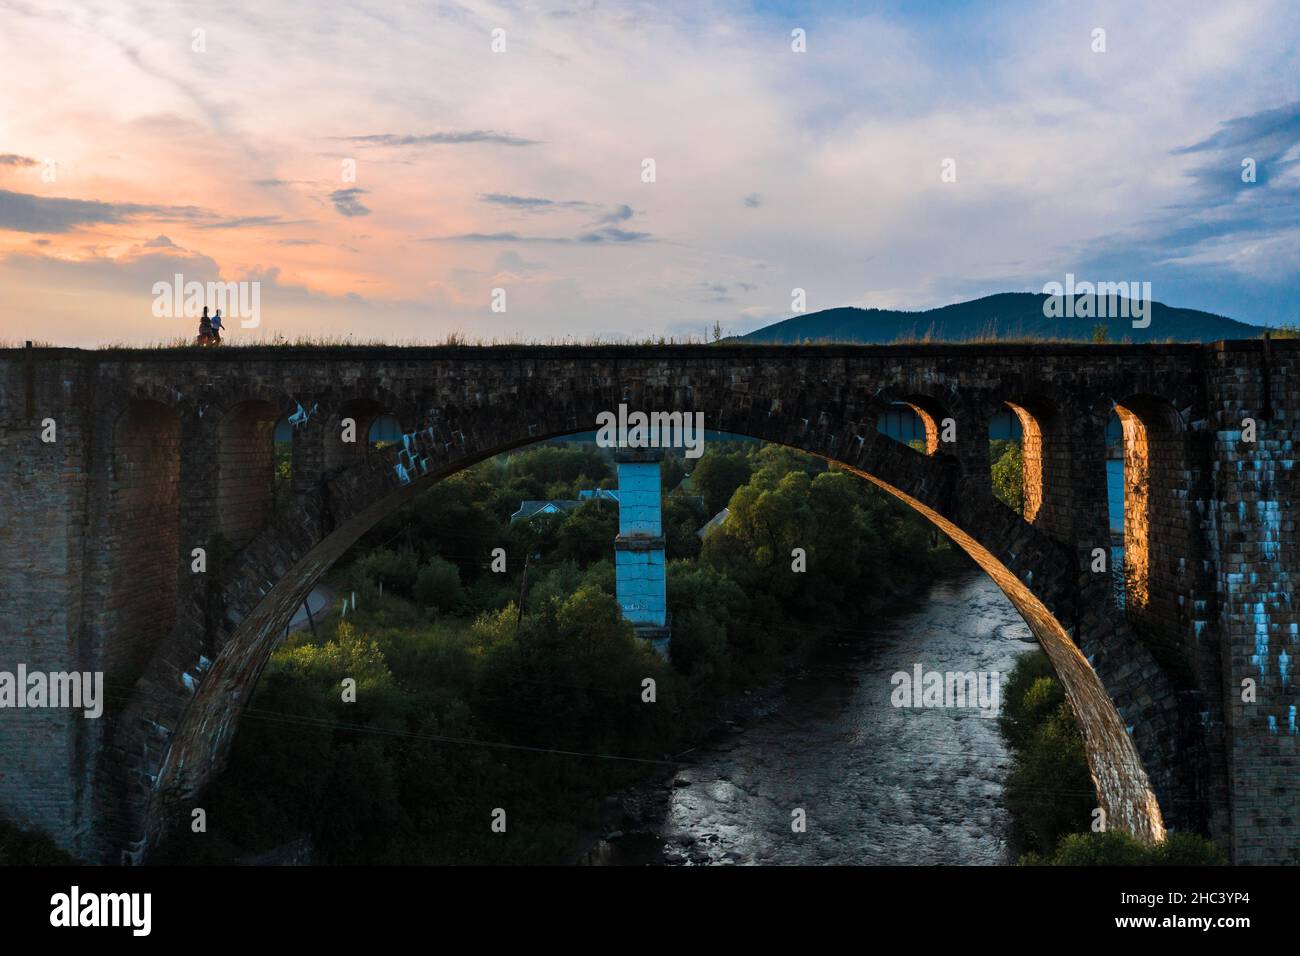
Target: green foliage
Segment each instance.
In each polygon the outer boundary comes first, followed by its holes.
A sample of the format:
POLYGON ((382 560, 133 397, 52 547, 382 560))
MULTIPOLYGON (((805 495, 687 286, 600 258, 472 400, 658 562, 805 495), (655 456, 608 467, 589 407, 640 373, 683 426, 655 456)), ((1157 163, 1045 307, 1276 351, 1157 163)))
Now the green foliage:
POLYGON ((379 645, 373 640, 357 634, 352 624, 343 619, 337 626, 336 637, 322 645, 302 645, 289 648, 274 657, 269 667, 287 671, 313 685, 324 688, 337 688, 344 678, 356 679, 358 691, 371 689, 392 681, 379 645))
POLYGON ((669 559, 696 557, 700 552, 703 542, 696 532, 710 517, 696 497, 673 493, 663 498, 662 519, 666 543, 666 554, 669 559))
POLYGON ((1004 787, 1004 798, 1012 819, 1010 844, 1025 865, 1211 865, 1225 862, 1219 850, 1207 839, 1191 834, 1171 833, 1165 841, 1148 847, 1127 834, 1116 831, 1091 833, 1096 800, 1081 735, 1062 688, 1045 653, 1034 651, 1021 655, 1003 687, 999 729, 1012 751, 1012 767, 1004 787))
POLYGON ((1152 865, 1170 866, 1228 865, 1228 861, 1223 852, 1210 840, 1197 834, 1177 832, 1168 834, 1165 840, 1149 848, 1152 865))
POLYGON ((727 505, 735 491, 749 480, 752 469, 751 463, 746 455, 740 452, 726 452, 710 447, 699 460, 691 474, 694 493, 703 497, 707 514, 711 517, 727 505))
POLYGON ((1018 513, 1023 513, 1024 506, 1023 483, 1023 464, 1020 441, 998 439, 990 441, 990 458, 993 463, 991 468, 993 491, 995 497, 1018 513))
POLYGON ((715 616, 699 608, 691 607, 674 618, 673 637, 671 644, 672 663, 696 684, 728 687, 730 666, 727 629, 715 616))
POLYGON ((660 469, 661 487, 665 492, 669 492, 676 488, 687 474, 682 457, 670 451, 666 453, 660 469))
POLYGON ((567 447, 545 445, 512 455, 508 460, 506 474, 508 479, 525 478, 539 482, 544 486, 551 485, 593 487, 602 479, 611 474, 610 462, 600 451, 589 446, 567 447))
POLYGON ((612 543, 618 532, 618 512, 616 503, 607 501, 594 501, 585 504, 564 516, 555 528, 552 548, 548 549, 551 559, 563 561, 570 561, 585 565, 600 559, 612 552, 612 543))
POLYGON ((1218 848, 1206 838, 1192 834, 1172 833, 1162 842, 1151 845, 1144 844, 1128 834, 1116 830, 1099 833, 1089 832, 1069 834, 1062 839, 1058 848, 1049 857, 1031 853, 1020 861, 1025 865, 1077 866, 1189 866, 1226 865, 1226 859, 1218 848))
POLYGON ((464 595, 459 570, 456 565, 439 556, 435 555, 420 569, 413 590, 413 597, 422 606, 442 611, 452 610, 462 602, 464 595))
POLYGON ((274 441, 274 461, 272 487, 272 511, 278 514, 286 508, 291 497, 292 449, 292 441, 274 441))
POLYGON ((1090 827, 1096 798, 1084 751, 1083 740, 1061 687, 1045 654, 1037 650, 1020 656, 1004 687, 1000 729, 1012 751, 1012 766, 1004 786, 1004 800, 1012 820, 1010 844, 1016 852, 1050 853, 1063 835, 1090 827))
POLYGON ((381 581, 385 590, 405 596, 411 595, 419 573, 419 557, 415 551, 396 551, 385 549, 380 549, 367 554, 353 565, 355 575, 359 580, 378 588, 381 581))
POLYGON ((932 577, 938 566, 926 520, 879 495, 871 486, 843 470, 817 471, 805 457, 792 458, 787 449, 777 453, 765 448, 752 480, 734 493, 726 521, 705 538, 701 560, 723 568, 749 593, 769 595, 780 602, 786 615, 803 618, 814 612, 823 619, 853 618, 870 613, 932 577), (804 573, 792 572, 795 548, 802 549, 807 569, 804 573))
POLYGON ((1036 651, 1019 655, 1011 672, 1005 679, 1001 693, 1002 703, 999 718, 999 731, 1012 749, 1018 749, 1026 745, 1038 727, 1065 699, 1064 689, 1056 678, 1050 660, 1044 652, 1036 651))

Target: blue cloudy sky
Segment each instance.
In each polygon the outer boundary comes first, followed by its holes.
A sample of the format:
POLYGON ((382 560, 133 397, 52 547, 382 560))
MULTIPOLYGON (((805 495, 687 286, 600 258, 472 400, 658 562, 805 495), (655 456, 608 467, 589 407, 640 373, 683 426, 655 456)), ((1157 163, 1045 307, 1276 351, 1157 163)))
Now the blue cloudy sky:
POLYGON ((141 3, 135 0, 0 0, 0 339, 40 338, 72 344, 162 339, 189 332, 188 323, 152 316, 153 283, 173 276, 261 282, 263 324, 243 337, 351 334, 397 341, 439 339, 453 330, 484 338, 702 336, 715 323, 739 333, 791 315, 791 289, 805 289, 808 310, 847 305, 921 309, 999 291, 1034 290, 1063 279, 1151 281, 1155 299, 1266 325, 1300 321, 1300 4, 1289 2, 1151 2, 568 3, 308 2, 141 3), (492 312, 493 289, 506 289, 506 312, 492 312), (806 52, 792 50, 793 30, 805 31, 806 52), (1254 160, 1255 183, 1241 181, 1245 159, 1254 160), (643 182, 644 159, 655 161, 655 182, 643 182))

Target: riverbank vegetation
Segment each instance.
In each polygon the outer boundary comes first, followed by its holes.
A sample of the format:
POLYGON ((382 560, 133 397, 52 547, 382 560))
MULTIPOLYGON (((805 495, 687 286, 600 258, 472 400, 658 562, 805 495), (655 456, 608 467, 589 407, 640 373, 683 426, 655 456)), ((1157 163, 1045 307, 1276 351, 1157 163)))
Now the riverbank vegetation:
POLYGON ((1045 653, 1037 649, 1020 656, 1005 685, 998 727, 1012 755, 1012 767, 1004 785, 1004 800, 1010 816, 1009 848, 1022 865, 1208 865, 1227 862, 1214 843, 1194 834, 1171 833, 1164 842, 1149 846, 1117 831, 1091 832, 1097 800, 1086 759, 1082 735, 1066 697, 1045 653))
POLYGON ((155 862, 225 862, 258 857, 308 836, 321 863, 565 862, 573 858, 607 794, 645 775, 669 771, 674 756, 713 727, 726 700, 775 677, 829 634, 862 633, 878 614, 918 594, 955 558, 921 518, 855 476, 788 449, 754 442, 714 442, 700 461, 670 460, 663 468, 671 661, 663 660, 633 633, 614 598, 613 540, 617 530, 617 503, 577 493, 616 485, 611 457, 591 445, 546 445, 483 462, 432 487, 365 537, 330 575, 336 606, 277 648, 242 719, 227 769, 194 804, 175 807, 176 826, 153 857, 155 862), (553 515, 511 519, 525 501, 569 501, 553 515), (206 832, 192 832, 192 805, 206 810, 206 832), (697 532, 726 505, 728 513, 701 537, 697 532), (347 679, 355 681, 355 700, 344 700, 347 679), (807 570, 797 570, 796 549, 802 549, 807 570), (691 463, 691 482, 677 484, 691 463))

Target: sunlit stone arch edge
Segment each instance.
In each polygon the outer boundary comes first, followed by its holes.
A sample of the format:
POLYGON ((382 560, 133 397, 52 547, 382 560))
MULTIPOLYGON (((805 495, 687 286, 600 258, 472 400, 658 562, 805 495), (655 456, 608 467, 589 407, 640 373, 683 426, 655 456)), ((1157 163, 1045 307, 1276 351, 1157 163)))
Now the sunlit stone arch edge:
POLYGON ((990 551, 948 519, 911 496, 867 472, 843 464, 848 471, 868 481, 916 510, 939 528, 979 565, 1014 605, 1046 653, 1063 687, 1083 734, 1089 770, 1109 827, 1123 830, 1148 843, 1164 840, 1166 833, 1161 810, 1136 747, 1096 672, 1050 610, 1003 564, 990 551))

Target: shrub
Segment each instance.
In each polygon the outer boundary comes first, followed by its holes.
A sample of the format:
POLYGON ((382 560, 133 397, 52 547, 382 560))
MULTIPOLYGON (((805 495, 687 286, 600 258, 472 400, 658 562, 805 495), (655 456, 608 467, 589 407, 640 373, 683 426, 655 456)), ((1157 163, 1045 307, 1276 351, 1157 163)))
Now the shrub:
POLYGON ((1223 865, 1226 861, 1217 847, 1204 837, 1185 833, 1170 833, 1164 841, 1150 845, 1143 844, 1129 834, 1113 830, 1102 833, 1087 832, 1070 834, 1063 838, 1056 851, 1049 856, 1029 855, 1020 862, 1027 865, 1077 866, 1198 865, 1223 865))
POLYGON ((364 582, 377 586, 382 582, 384 589, 406 596, 411 596, 419 571, 418 557, 414 551, 397 552, 386 549, 379 549, 364 556, 354 564, 354 571, 364 582))
POLYGON ((424 607, 444 611, 454 609, 462 602, 464 595, 459 570, 456 565, 435 554, 419 571, 413 589, 413 598, 424 607))

